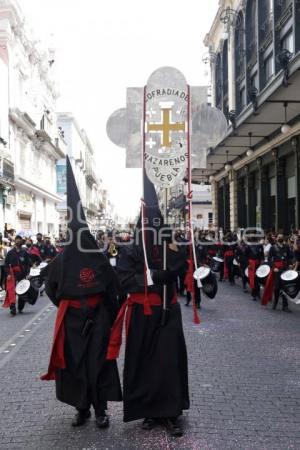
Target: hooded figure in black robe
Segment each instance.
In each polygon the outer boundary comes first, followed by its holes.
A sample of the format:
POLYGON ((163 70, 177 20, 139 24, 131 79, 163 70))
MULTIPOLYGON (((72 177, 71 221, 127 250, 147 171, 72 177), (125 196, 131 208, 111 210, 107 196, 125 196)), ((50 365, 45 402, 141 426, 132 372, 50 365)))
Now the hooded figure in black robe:
POLYGON ((68 216, 68 234, 69 239, 64 248, 64 252, 58 255, 44 270, 42 276, 46 279, 45 290, 50 299, 58 308, 54 334, 54 341, 48 371, 41 379, 48 380, 55 379, 57 399, 76 408, 77 412, 72 425, 77 426, 84 424, 90 416, 90 406, 94 406, 97 426, 102 429, 110 425, 105 411, 107 407, 107 401, 121 401, 122 397, 119 377, 116 361, 107 361, 106 356, 111 327, 117 313, 117 299, 116 295, 118 284, 116 276, 108 260, 100 251, 88 228, 70 162, 67 156, 67 194, 68 216))
POLYGON ((186 253, 170 242, 170 228, 162 233, 169 236, 167 247, 167 270, 163 270, 163 244, 155 241, 155 236, 163 227, 163 219, 160 211, 154 186, 144 173, 144 220, 146 228, 145 236, 148 262, 154 284, 147 287, 145 272, 145 262, 142 241, 141 216, 137 224, 134 243, 121 248, 118 269, 119 280, 122 288, 129 296, 122 308, 112 330, 108 356, 109 360, 118 357, 122 334, 122 324, 126 314, 126 329, 127 333, 123 385, 124 407, 124 421, 127 422, 143 418, 143 429, 150 429, 158 423, 164 423, 173 436, 182 436, 182 431, 177 419, 189 406, 187 357, 180 306, 177 302, 176 285, 177 276, 186 270, 186 253), (163 288, 166 284, 167 312, 163 313, 163 288))

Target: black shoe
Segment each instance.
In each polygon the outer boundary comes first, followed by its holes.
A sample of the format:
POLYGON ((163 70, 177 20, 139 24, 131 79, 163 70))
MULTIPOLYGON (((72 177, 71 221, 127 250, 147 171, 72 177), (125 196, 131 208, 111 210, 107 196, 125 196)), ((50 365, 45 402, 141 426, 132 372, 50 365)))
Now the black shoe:
POLYGON ((157 424, 157 420, 153 418, 145 418, 142 424, 142 429, 145 430, 149 431, 153 429, 157 424))
POLYGON ((16 316, 16 308, 15 304, 11 304, 13 305, 10 305, 10 313, 12 316, 16 316))
POLYGON ((190 301, 189 303, 188 301, 185 305, 185 306, 189 306, 190 301))
POLYGON ((89 417, 90 419, 91 413, 89 409, 87 410, 79 410, 76 414, 72 422, 72 427, 78 427, 84 425, 89 417))
POLYGON ((181 426, 180 425, 177 420, 177 418, 168 418, 167 420, 166 418, 165 424, 168 432, 170 436, 175 437, 180 437, 183 435, 183 431, 181 426))
POLYGON ((284 307, 282 309, 283 312, 287 312, 291 313, 293 311, 290 310, 288 306, 284 307))
POLYGON ((243 290, 244 293, 248 293, 248 291, 245 287, 243 290))
POLYGON ((102 411, 100 411, 100 413, 96 415, 96 426, 101 429, 108 428, 110 424, 109 422, 109 418, 104 410, 102 411))
POLYGON ((275 310, 276 310, 277 306, 277 304, 273 304, 273 305, 272 309, 275 310))
POLYGON ((256 297, 252 297, 252 301, 257 301, 257 298, 256 297))

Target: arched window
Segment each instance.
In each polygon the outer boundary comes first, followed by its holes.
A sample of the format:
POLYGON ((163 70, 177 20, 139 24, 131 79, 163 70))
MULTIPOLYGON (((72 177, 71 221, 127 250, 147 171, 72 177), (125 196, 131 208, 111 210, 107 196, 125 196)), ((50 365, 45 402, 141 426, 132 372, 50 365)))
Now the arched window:
POLYGON ((216 61, 216 72, 215 79, 216 87, 215 85, 216 99, 216 104, 217 108, 222 109, 222 72, 221 55, 222 54, 218 53, 216 61))
POLYGON ((248 0, 246 10, 246 39, 247 69, 251 69, 257 61, 257 23, 256 16, 257 0, 248 0))

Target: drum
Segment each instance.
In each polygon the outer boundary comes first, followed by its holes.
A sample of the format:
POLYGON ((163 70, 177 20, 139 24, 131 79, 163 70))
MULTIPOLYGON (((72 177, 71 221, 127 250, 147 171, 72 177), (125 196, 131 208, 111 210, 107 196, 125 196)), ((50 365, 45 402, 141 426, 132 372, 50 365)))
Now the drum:
POLYGON ((43 281, 42 281, 40 268, 39 267, 37 268, 31 268, 29 274, 29 279, 31 284, 38 290, 41 288, 43 281))
POLYGON ((213 273, 209 267, 202 266, 195 271, 193 276, 196 280, 200 280, 202 284, 202 288, 204 293, 211 299, 215 297, 218 289, 218 286, 215 274, 213 273))
POLYGON ((224 260, 223 259, 216 256, 212 258, 211 264, 211 268, 212 272, 216 272, 216 273, 220 272, 224 264, 224 260))
POLYGON ((235 266, 239 266, 239 264, 235 258, 233 260, 233 265, 235 266))
POLYGON ((298 272, 294 270, 285 270, 280 276, 280 285, 281 293, 289 300, 294 303, 298 305, 300 304, 300 277, 298 272))
POLYGON ((38 269, 40 269, 41 270, 45 268, 48 264, 47 262, 41 262, 38 267, 38 269))
POLYGON ((38 299, 39 293, 38 289, 37 289, 33 286, 29 280, 25 279, 24 279, 17 283, 15 291, 19 298, 23 300, 23 302, 26 302, 32 305, 34 305, 38 299))
POLYGON ((265 264, 263 264, 259 266, 256 271, 256 276, 260 284, 265 285, 265 284, 270 273, 270 269, 269 265, 265 264))

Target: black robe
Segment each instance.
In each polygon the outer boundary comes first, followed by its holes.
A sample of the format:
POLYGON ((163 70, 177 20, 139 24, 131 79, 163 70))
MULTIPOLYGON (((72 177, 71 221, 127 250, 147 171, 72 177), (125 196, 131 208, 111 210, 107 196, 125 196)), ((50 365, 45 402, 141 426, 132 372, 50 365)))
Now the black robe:
MULTIPOLYGON (((161 327, 161 320, 162 306, 152 306, 152 315, 144 315, 143 305, 133 304, 131 318, 126 345, 123 381, 124 405, 124 421, 126 422, 148 417, 161 418, 176 417, 189 407, 187 355, 182 323, 181 311, 179 303, 171 304, 171 300, 176 293, 175 282, 177 277, 186 267, 186 258, 184 252, 176 252, 168 250, 167 296, 169 309, 166 324, 161 327)), ((119 279, 124 290, 128 293, 144 293, 144 261, 143 254, 140 248, 133 244, 121 250, 118 269, 119 279)), ((149 292, 158 293, 162 299, 163 285, 159 282, 164 276, 158 269, 153 276, 156 285, 149 287, 149 292)))
MULTIPOLYGON (((64 352, 66 365, 66 369, 57 369, 56 374, 56 391, 57 399, 79 409, 85 409, 93 405, 96 411, 107 409, 107 401, 121 401, 122 397, 119 376, 116 361, 106 361, 106 355, 111 327, 116 314, 115 288, 113 281, 102 294, 103 300, 95 307, 88 307, 85 303, 85 297, 73 297, 68 299, 80 301, 84 305, 80 309, 69 307, 64 318, 65 336, 64 352), (94 323, 92 330, 87 336, 81 335, 87 319, 92 319, 94 323)), ((57 297, 57 293, 61 290, 59 286, 62 268, 62 255, 58 255, 54 261, 46 267, 43 276, 46 276, 46 293, 55 305, 59 306, 60 301, 65 301, 57 297)))

